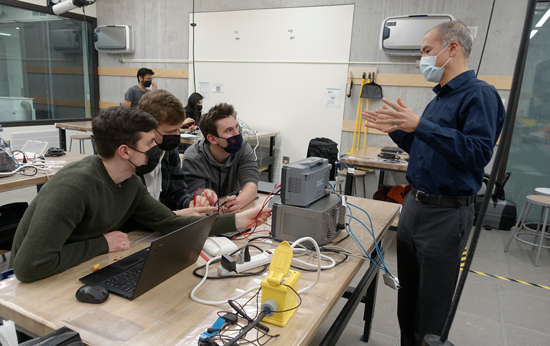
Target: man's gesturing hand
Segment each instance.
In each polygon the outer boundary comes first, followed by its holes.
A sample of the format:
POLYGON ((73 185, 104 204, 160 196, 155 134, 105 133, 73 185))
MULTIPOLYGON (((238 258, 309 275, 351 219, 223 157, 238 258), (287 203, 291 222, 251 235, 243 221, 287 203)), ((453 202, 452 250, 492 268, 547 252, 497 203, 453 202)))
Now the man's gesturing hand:
POLYGON ((363 119, 368 120, 367 127, 376 129, 386 133, 390 133, 396 130, 402 130, 410 133, 415 132, 420 121, 420 117, 398 97, 397 104, 385 98, 382 99, 385 104, 384 104, 382 109, 377 109, 374 111, 366 111, 362 113, 363 119))

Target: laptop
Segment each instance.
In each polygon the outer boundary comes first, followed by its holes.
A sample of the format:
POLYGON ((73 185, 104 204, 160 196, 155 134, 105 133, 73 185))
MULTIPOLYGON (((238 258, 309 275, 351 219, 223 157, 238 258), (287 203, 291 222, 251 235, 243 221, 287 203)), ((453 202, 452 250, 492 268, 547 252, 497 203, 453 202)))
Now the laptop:
MULTIPOLYGON (((268 194, 272 192, 276 187, 278 185, 277 183, 273 183, 262 181, 258 181, 258 193, 263 193, 268 194)), ((276 191, 274 191, 274 194, 278 192, 276 191)))
POLYGON ((161 237, 151 243, 150 247, 135 253, 99 270, 81 278, 82 282, 103 287, 110 292, 131 300, 135 299, 196 262, 206 240, 215 221, 216 215, 211 215, 161 237))

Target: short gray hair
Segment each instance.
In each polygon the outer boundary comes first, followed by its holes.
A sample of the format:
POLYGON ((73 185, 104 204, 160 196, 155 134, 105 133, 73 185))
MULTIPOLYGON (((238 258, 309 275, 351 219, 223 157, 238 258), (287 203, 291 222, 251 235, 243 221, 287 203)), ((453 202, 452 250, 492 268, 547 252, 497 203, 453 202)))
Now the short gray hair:
POLYGON ((457 41, 462 47, 465 58, 468 59, 472 48, 474 37, 473 39, 473 35, 466 25, 461 22, 457 21, 451 21, 440 24, 436 27, 439 37, 442 48, 448 45, 453 41, 457 41))

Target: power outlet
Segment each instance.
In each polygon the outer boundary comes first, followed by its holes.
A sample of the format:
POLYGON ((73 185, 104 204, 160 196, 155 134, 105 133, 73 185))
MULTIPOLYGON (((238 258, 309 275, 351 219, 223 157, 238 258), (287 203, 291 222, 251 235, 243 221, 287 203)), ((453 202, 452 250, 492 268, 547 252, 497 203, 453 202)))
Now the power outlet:
POLYGON ((289 164, 290 162, 290 158, 286 156, 283 156, 283 164, 289 164))
MULTIPOLYGON (((270 249, 272 250, 267 250, 258 255, 252 256, 249 262, 245 262, 241 264, 236 263, 236 273, 241 273, 257 267, 265 265, 270 264, 274 253, 275 249, 270 249)), ((217 269, 218 269, 218 276, 226 276, 235 274, 235 272, 231 272, 227 270, 227 269, 220 265, 217 269)))

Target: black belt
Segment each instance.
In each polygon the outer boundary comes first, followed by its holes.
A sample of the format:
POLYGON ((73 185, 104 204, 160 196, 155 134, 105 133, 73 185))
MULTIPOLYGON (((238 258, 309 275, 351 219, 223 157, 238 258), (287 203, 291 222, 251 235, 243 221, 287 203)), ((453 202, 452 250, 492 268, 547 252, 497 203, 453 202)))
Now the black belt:
POLYGON ((468 205, 474 202, 475 195, 467 196, 446 196, 430 195, 413 187, 410 193, 417 201, 428 204, 437 205, 454 208, 459 208, 464 205, 468 205))

